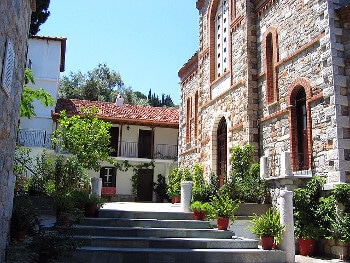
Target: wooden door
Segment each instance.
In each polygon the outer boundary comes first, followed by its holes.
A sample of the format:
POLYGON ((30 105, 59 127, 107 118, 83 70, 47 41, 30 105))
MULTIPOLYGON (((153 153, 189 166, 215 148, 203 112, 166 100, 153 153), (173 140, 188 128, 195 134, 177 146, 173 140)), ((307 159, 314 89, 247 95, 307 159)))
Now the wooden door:
POLYGON ((119 127, 111 127, 110 130, 110 137, 111 135, 110 142, 110 147, 114 150, 111 152, 111 156, 117 157, 118 155, 118 145, 119 131, 119 127))
POLYGON ((140 201, 152 201, 153 189, 153 170, 149 169, 139 169, 138 172, 138 180, 137 197, 138 195, 140 201))
POLYGON ((152 131, 150 130, 139 130, 138 152, 138 157, 141 158, 152 158, 152 131))

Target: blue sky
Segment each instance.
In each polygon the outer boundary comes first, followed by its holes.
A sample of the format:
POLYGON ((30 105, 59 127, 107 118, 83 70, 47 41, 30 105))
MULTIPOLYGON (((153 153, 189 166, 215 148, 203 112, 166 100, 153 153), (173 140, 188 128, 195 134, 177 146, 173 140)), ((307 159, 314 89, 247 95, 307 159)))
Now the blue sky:
POLYGON ((172 97, 175 104, 179 104, 179 84, 178 71, 198 49, 198 11, 195 6, 196 0, 135 0, 131 1, 119 0, 106 0, 102 1, 90 0, 51 0, 50 9, 51 15, 41 27, 38 35, 67 38, 66 63, 66 69, 61 76, 80 71, 84 73, 95 68, 100 63, 106 63, 109 68, 119 73, 126 86, 131 86, 134 91, 139 91, 147 95, 150 89, 159 96, 163 93, 172 97))

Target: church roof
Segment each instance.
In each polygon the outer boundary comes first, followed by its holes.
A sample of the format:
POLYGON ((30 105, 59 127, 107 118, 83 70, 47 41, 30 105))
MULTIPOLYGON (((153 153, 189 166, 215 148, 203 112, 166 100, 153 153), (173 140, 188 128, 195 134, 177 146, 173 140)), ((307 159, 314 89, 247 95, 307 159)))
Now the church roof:
POLYGON ((68 117, 74 115, 81 114, 81 108, 90 108, 94 105, 98 110, 97 117, 106 121, 110 121, 111 123, 124 124, 148 126, 174 128, 178 128, 179 122, 179 110, 175 108, 168 108, 148 106, 124 104, 121 106, 117 106, 117 104, 109 102, 92 101, 72 99, 58 99, 55 110, 52 114, 53 119, 58 119, 60 111, 65 110, 68 117))

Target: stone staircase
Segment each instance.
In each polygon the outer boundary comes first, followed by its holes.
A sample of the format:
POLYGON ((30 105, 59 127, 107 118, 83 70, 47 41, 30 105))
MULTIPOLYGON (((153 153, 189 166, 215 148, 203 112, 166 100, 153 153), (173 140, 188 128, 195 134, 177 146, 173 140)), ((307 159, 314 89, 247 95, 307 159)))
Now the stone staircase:
POLYGON ((209 222, 192 220, 192 213, 179 212, 149 211, 127 211, 108 209, 101 209, 98 218, 83 218, 79 224, 70 230, 76 239, 83 241, 85 245, 77 250, 69 262, 74 263, 181 263, 189 262, 196 263, 261 262, 276 262, 280 263, 285 261, 285 253, 279 250, 271 251, 266 251, 259 249, 257 240, 235 237, 233 231, 221 231, 211 228, 209 222))

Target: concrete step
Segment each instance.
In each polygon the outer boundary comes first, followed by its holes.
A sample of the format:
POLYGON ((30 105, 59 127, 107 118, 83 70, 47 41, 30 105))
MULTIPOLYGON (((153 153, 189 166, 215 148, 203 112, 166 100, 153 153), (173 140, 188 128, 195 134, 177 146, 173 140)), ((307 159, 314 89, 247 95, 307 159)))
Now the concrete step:
POLYGON ((194 249, 225 249, 223 248, 230 249, 244 248, 247 249, 258 249, 258 240, 249 239, 245 239, 237 237, 230 239, 220 239, 200 238, 202 239, 194 238, 156 238, 120 237, 92 236, 91 237, 83 236, 75 236, 76 240, 83 241, 84 246, 101 247, 128 248, 159 248, 194 249))
POLYGON ((193 212, 171 212, 163 211, 165 212, 159 211, 126 211, 122 210, 104 209, 100 209, 99 212, 99 217, 102 218, 122 218, 143 219, 150 219, 171 220, 189 220, 193 219, 193 212))
POLYGON ((121 218, 82 218, 80 221, 80 225, 87 226, 93 226, 116 227, 135 227, 158 228, 180 228, 201 229, 209 229, 209 221, 189 220, 169 220, 147 219, 143 219, 121 218))
POLYGON ((108 236, 131 237, 161 237, 165 238, 169 237, 180 238, 184 237, 191 238, 211 238, 224 239, 226 238, 231 239, 233 235, 233 231, 229 231, 210 229, 198 229, 176 228, 161 228, 125 227, 114 227, 92 226, 86 226, 78 225, 68 229, 72 235, 97 236, 108 236))
POLYGON ((171 249, 137 248, 118 248, 82 247, 76 251, 74 257, 69 261, 72 263, 138 263, 191 263, 250 263, 260 262, 277 263, 285 262, 285 252, 277 250, 271 251, 256 249, 171 249))

